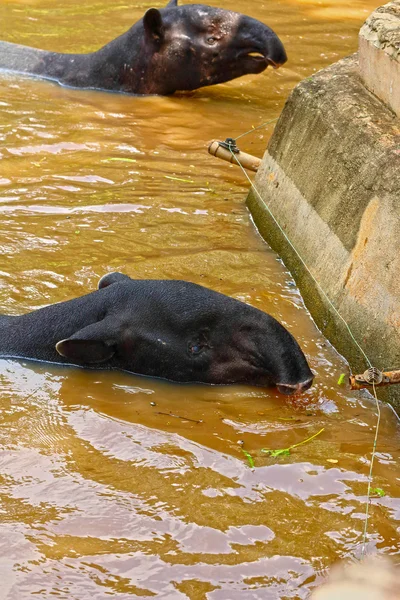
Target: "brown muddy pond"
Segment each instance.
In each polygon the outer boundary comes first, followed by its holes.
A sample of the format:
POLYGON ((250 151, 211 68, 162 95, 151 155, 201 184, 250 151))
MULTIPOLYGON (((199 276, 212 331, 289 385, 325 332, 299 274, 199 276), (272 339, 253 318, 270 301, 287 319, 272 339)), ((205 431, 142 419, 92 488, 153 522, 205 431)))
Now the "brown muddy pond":
MULTIPOLYGON (((360 555, 366 507, 367 480, 377 413, 374 399, 337 385, 341 373, 347 373, 347 365, 315 328, 289 273, 256 232, 243 201, 248 187, 240 171, 207 155, 208 140, 238 135, 278 116, 289 91, 302 78, 356 50, 358 28, 377 2, 370 0, 283 0, 276 2, 218 0, 218 5, 255 16, 273 27, 285 43, 289 57, 287 66, 190 94, 170 97, 135 97, 62 88, 52 83, 1 74, 0 123, 0 311, 15 314, 88 293, 106 271, 120 270, 136 278, 182 278, 209 286, 271 313, 288 327, 299 341, 317 375, 315 385, 297 402, 264 390, 242 387, 182 386, 139 377, 6 360, 0 360, 0 598, 8 600, 55 597, 82 600, 145 598, 206 600, 304 599, 337 558, 360 555), (260 449, 283 449, 309 438, 323 428, 320 436, 274 459, 260 449), (251 469, 242 448, 254 458, 255 470, 251 469)), ((61 51, 89 51, 103 44, 130 27, 153 2, 96 1, 0 0, 0 39, 61 51)), ((385 491, 385 496, 372 498, 367 535, 367 552, 400 553, 400 427, 392 411, 384 405, 372 485, 385 491)), ((273 124, 242 138, 241 149, 261 156, 273 124)))

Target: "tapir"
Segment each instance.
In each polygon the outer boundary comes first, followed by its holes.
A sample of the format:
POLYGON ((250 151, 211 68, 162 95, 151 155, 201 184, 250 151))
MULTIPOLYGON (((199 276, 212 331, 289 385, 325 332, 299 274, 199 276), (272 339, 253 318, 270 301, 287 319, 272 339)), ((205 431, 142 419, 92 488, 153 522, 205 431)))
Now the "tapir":
POLYGON ((150 8, 139 21, 126 32, 95 52, 84 54, 69 54, 46 51, 12 43, 0 42, 0 69, 31 75, 55 81, 65 86, 114 91, 140 95, 168 95, 177 91, 194 90, 198 88, 232 80, 243 75, 261 73, 270 65, 277 68, 287 60, 285 49, 277 35, 267 26, 253 18, 231 11, 199 4, 177 6, 177 0, 171 0, 164 9, 150 8))
POLYGON ((189 382, 209 384, 243 384, 265 387, 274 387, 283 394, 289 395, 307 390, 313 383, 313 374, 302 351, 293 336, 276 320, 268 314, 245 303, 197 284, 180 280, 136 280, 120 273, 110 273, 100 279, 97 290, 81 297, 51 305, 20 316, 0 315, 0 357, 21 358, 102 369, 113 369, 180 382, 189 382))

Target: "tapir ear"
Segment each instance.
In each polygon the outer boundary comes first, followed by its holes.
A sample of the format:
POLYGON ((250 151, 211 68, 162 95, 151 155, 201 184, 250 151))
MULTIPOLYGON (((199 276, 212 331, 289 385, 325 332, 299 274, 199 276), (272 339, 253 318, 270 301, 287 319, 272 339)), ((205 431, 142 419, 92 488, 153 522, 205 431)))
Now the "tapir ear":
POLYGON ((155 8, 151 8, 147 10, 143 18, 143 22, 146 33, 154 38, 158 39, 162 39, 164 34, 164 28, 160 11, 155 8))
POLYGON ((56 344, 56 349, 58 353, 73 362, 79 363, 94 364, 102 363, 110 359, 115 354, 115 349, 103 342, 94 340, 65 339, 56 344))
POLYGON ((171 0, 167 3, 166 8, 171 7, 176 7, 178 4, 178 0, 171 0))
POLYGON ((131 278, 124 274, 117 272, 112 272, 114 273, 109 273, 105 275, 99 280, 98 285, 98 289, 102 289, 117 282, 125 281, 130 280, 130 279, 131 278))
POLYGON ((56 351, 69 360, 76 363, 91 364, 102 363, 110 359, 115 353, 115 341, 111 338, 107 318, 101 321, 90 325, 80 330, 74 334, 70 338, 59 341, 56 345, 56 351))

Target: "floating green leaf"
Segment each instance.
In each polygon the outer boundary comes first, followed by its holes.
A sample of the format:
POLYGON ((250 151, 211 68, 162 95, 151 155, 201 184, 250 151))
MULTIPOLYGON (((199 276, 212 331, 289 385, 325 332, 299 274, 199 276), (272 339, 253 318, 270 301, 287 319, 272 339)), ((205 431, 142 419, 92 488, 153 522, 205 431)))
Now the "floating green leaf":
POLYGON ((386 494, 384 490, 380 488, 372 488, 371 490, 371 494, 378 497, 384 497, 386 494))
POLYGON ((194 182, 191 180, 189 180, 181 178, 165 175, 164 176, 164 177, 171 180, 178 181, 182 182, 189 183, 193 184, 194 182))
POLYGON ((323 432, 325 428, 322 429, 310 437, 296 444, 289 446, 288 448, 272 450, 273 449, 266 449, 264 448, 260 451, 269 455, 274 458, 281 456, 289 456, 292 449, 302 445, 310 441, 319 435, 323 432))
POLYGON ((342 373, 339 378, 337 384, 339 385, 343 385, 345 381, 345 377, 346 377, 344 373, 342 373))
POLYGON ((44 157, 37 162, 32 162, 32 164, 38 167, 40 167, 43 162, 46 161, 46 157, 44 157))
POLYGON ((268 452, 271 457, 275 458, 279 456, 285 455, 286 456, 290 455, 290 450, 288 447, 287 449, 283 449, 273 450, 266 451, 265 449, 261 450, 264 452, 268 452))
POLYGON ((242 449, 243 454, 245 455, 248 461, 250 468, 254 469, 255 466, 254 461, 251 455, 246 451, 242 449))
POLYGON ((104 159, 100 161, 105 163, 108 162, 120 161, 124 162, 135 163, 137 162, 136 159, 127 158, 121 157, 111 157, 113 158, 105 159, 104 159))

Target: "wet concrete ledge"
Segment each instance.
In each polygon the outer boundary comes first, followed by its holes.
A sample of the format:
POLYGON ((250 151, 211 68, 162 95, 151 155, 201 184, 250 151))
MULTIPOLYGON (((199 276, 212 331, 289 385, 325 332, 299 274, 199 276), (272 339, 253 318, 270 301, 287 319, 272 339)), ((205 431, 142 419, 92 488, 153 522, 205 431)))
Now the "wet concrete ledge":
MULTIPOLYGON (((266 210, 265 202, 310 269, 314 277, 347 322, 372 363, 379 368, 400 368, 400 120, 392 109, 368 90, 360 74, 358 55, 353 55, 303 81, 294 89, 283 110, 254 182, 261 198, 251 190, 247 199, 248 206, 262 235, 281 257, 296 279, 307 306, 319 327, 333 344, 349 361, 354 371, 363 371, 367 365, 342 322, 332 309, 266 210)), ((389 398, 400 414, 400 386, 393 386, 388 392, 379 392, 380 398, 389 398)))

